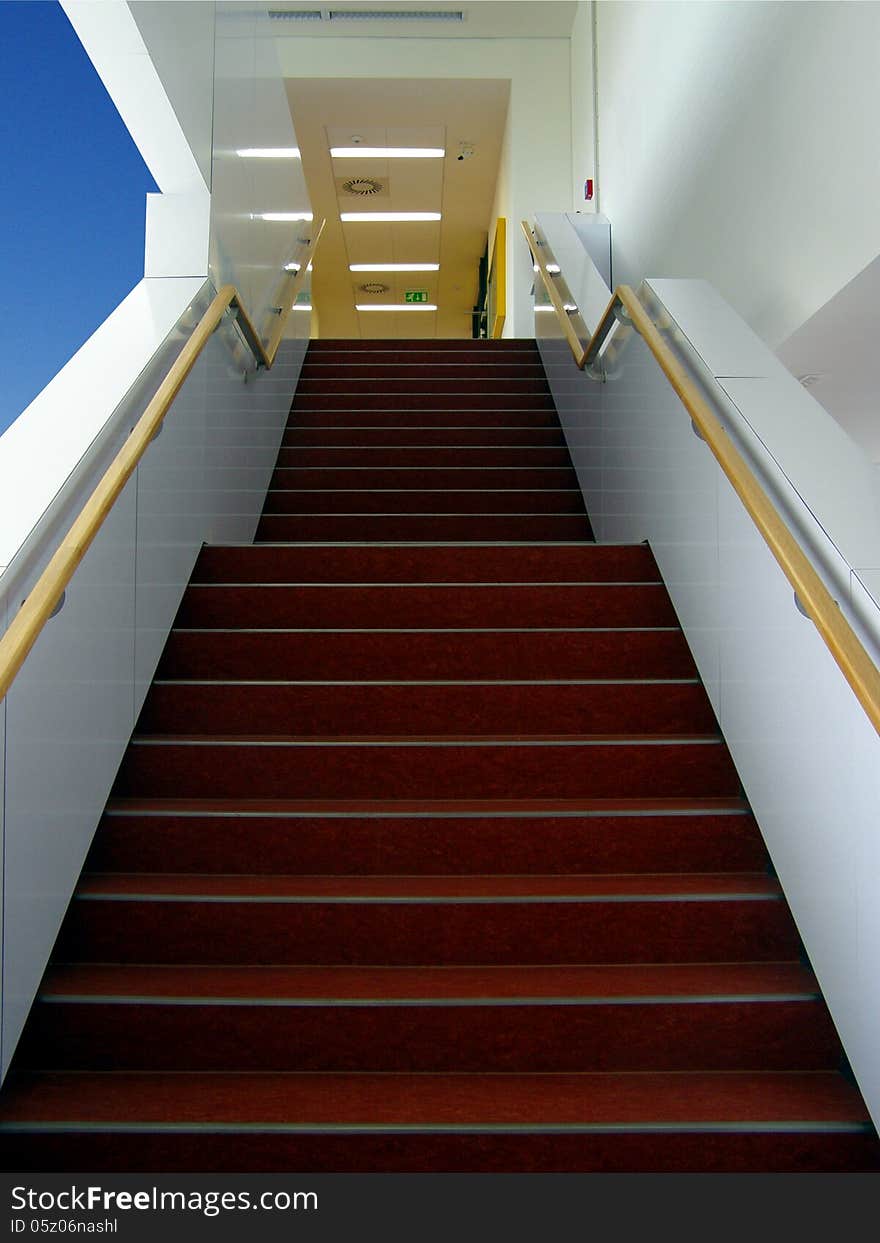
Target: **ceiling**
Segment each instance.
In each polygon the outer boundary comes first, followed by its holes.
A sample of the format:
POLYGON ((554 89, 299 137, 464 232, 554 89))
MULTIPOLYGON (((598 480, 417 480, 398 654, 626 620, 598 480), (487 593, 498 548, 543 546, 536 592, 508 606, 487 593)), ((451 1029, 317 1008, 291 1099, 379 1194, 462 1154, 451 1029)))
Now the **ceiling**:
POLYGON ((327 219, 313 268, 312 293, 320 337, 471 337, 471 313, 477 294, 479 261, 486 247, 511 85, 507 79, 297 79, 285 82, 314 217, 327 219), (447 153, 443 159, 331 159, 330 147, 359 145, 369 146, 443 147, 447 153), (440 222, 342 223, 341 211, 409 211, 442 213, 440 222), (357 312, 355 304, 404 303, 406 290, 424 290, 438 311, 357 312), (439 273, 351 273, 350 263, 440 263, 439 273), (345 181, 370 179, 380 187, 376 194, 360 198, 346 189, 345 181), (389 285, 387 291, 366 294, 357 287, 373 280, 389 285), (474 152, 460 161, 461 143, 474 152))
POLYGON ((568 38, 578 6, 573 0, 461 0, 457 4, 440 0, 368 0, 361 2, 340 1, 334 5, 321 4, 318 0, 267 0, 270 11, 303 11, 325 15, 323 20, 301 20, 281 19, 273 22, 273 34, 314 37, 359 37, 384 36, 398 38, 414 37, 471 38, 568 38), (399 11, 462 11, 462 21, 434 21, 397 19, 381 21, 365 20, 327 20, 330 11, 354 12, 368 10, 399 11))

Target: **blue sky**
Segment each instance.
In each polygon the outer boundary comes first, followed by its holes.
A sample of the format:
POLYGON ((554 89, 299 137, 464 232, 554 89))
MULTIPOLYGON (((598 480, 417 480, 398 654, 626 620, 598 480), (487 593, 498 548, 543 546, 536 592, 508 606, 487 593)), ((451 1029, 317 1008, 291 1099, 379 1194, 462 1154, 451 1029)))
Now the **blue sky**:
POLYGON ((0 111, 0 180, 0 275, 6 308, 0 339, 0 430, 1 434, 143 276, 145 194, 158 189, 59 4, 52 0, 0 0, 0 73, 5 89, 4 107, 0 111))

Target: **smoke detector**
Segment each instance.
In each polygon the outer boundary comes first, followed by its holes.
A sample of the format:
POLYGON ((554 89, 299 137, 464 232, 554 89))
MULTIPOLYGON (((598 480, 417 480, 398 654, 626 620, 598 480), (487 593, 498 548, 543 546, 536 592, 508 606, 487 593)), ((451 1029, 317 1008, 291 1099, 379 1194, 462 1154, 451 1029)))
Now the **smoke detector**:
POLYGON ((390 286, 380 282, 368 282, 358 286, 359 291, 369 294, 382 294, 390 291, 390 286))
POLYGON ((367 197, 382 193, 384 191, 384 187, 382 183, 376 180, 369 178, 358 177, 343 182, 343 188, 346 193, 353 196, 362 197, 367 197))
POLYGON ((458 144, 458 153, 457 160, 462 161, 471 158, 475 155, 475 147, 473 143, 465 141, 463 141, 458 144))

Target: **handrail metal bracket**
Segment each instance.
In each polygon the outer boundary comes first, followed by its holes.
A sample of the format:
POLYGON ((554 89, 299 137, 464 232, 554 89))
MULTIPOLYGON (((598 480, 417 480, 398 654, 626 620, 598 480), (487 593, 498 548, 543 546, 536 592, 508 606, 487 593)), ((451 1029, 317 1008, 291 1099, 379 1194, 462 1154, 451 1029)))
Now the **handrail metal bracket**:
POLYGON ((601 383, 605 383, 607 379, 607 374, 604 365, 597 359, 584 367, 584 372, 592 379, 601 383))

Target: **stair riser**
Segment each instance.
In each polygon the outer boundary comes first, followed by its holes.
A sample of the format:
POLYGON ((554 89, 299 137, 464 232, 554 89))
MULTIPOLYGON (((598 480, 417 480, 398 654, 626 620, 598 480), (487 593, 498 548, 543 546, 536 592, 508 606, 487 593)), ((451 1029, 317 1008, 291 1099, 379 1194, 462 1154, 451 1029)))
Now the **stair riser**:
POLYGON ((766 855, 755 822, 747 815, 572 816, 486 817, 302 817, 140 816, 132 814, 105 817, 96 836, 87 865, 90 872, 164 872, 172 861, 174 872, 219 874, 386 875, 396 872, 409 875, 526 874, 761 871, 766 867, 766 855))
POLYGON ((408 491, 368 491, 352 489, 324 492, 314 489, 306 491, 282 490, 270 491, 267 495, 262 516, 278 514, 390 514, 466 514, 509 513, 548 516, 559 513, 577 513, 585 517, 582 494, 576 490, 504 490, 491 492, 480 489, 457 491, 438 489, 426 492, 408 491))
POLYGON ((402 643, 400 634, 360 632, 190 632, 172 631, 157 671, 158 678, 390 680, 549 678, 676 678, 697 676, 693 661, 680 631, 507 632, 409 633, 402 643))
POLYGON ((436 469, 442 467, 471 469, 477 467, 490 469, 517 468, 570 468, 569 452, 565 447, 528 447, 524 446, 502 447, 443 447, 435 446, 398 448, 386 445, 367 447, 303 447, 281 448, 278 459, 278 469, 336 468, 347 467, 386 469, 407 467, 436 469))
POLYGON ((344 516, 270 516, 261 518, 256 535, 257 542, 345 540, 352 542, 378 540, 406 541, 417 540, 461 540, 468 541, 501 540, 592 540, 592 531, 585 514, 546 516, 538 513, 528 515, 448 516, 384 516, 355 514, 344 516))
POLYGON ((621 733, 693 735, 717 733, 717 725, 705 692, 700 684, 495 685, 482 686, 237 685, 158 684, 151 689, 137 725, 140 734, 247 734, 325 737, 351 736, 520 734, 524 733, 565 735, 621 733))
POLYGON ((192 1005, 94 1003, 39 1003, 22 1040, 20 1066, 42 1070, 249 1071, 546 1072, 676 1070, 830 1070, 836 1067, 840 1045, 824 1006, 820 1001, 740 1002, 465 1005, 192 1005))
POLYGON ((726 748, 713 744, 623 742, 619 745, 458 745, 363 745, 351 744, 292 746, 274 743, 217 745, 209 741, 147 745, 134 741, 124 757, 114 789, 115 797, 189 798, 390 799, 525 799, 737 797, 741 789, 726 748))
POLYGON ((440 382, 514 380, 531 380, 547 383, 540 358, 521 361, 509 356, 504 361, 486 362, 466 356, 464 360, 431 359, 427 366, 417 358, 388 362, 355 360, 351 358, 319 361, 306 358, 300 374, 300 385, 307 383, 313 387, 329 382, 381 383, 387 380, 415 381, 422 382, 428 369, 432 372, 431 379, 440 382))
POLYGON ((441 488, 459 490, 480 487, 487 490, 506 489, 573 489, 577 487, 577 477, 572 468, 564 466, 547 467, 515 466, 493 469, 458 466, 410 467, 384 467, 366 464, 346 467, 318 467, 276 468, 269 483, 272 489, 368 490, 381 489, 426 491, 441 488))
POLYGON ((291 415, 286 434, 307 428, 311 431, 336 431, 342 429, 387 429, 396 439, 401 432, 405 434, 427 426, 438 431, 468 428, 477 433, 500 435, 513 428, 519 428, 526 432, 547 430, 558 436, 559 422, 555 410, 551 408, 537 410, 501 409, 470 410, 453 408, 427 411, 399 409, 307 409, 297 406, 291 415))
POLYGON ((512 624, 518 627, 580 627, 675 626, 676 619, 664 589, 653 585, 596 589, 585 587, 348 587, 294 587, 249 585, 222 589, 196 586, 187 589, 175 623, 177 627, 321 628, 496 628, 512 624))
POLYGON ((547 412, 556 423, 558 419, 550 392, 540 391, 508 391, 486 391, 485 385, 473 387, 478 391, 463 393, 456 384, 449 392, 396 392, 387 390, 373 391, 369 385, 363 385, 364 391, 351 391, 353 386, 341 392, 297 392, 290 409, 293 419, 307 412, 325 410, 358 411, 400 411, 417 412, 420 416, 428 412, 437 412, 500 411, 505 413, 518 410, 547 412))
POLYGON ((527 583, 531 582, 652 583, 665 593, 654 559, 646 546, 581 545, 572 547, 546 547, 480 548, 466 547, 406 548, 392 547, 323 549, 288 547, 267 548, 206 546, 202 549, 193 573, 193 583, 330 583, 443 583, 527 583))
POLYGON ((422 395, 439 394, 448 395, 458 401, 473 395, 498 397, 502 406, 507 395, 523 396, 532 394, 549 395, 548 385, 545 376, 506 378, 498 375, 488 379, 461 377, 442 378, 422 368, 422 373, 403 378, 389 378, 375 379, 351 376, 345 370, 339 379, 323 377, 319 379, 301 378, 297 386, 297 397, 328 396, 343 394, 358 395, 361 389, 380 398, 385 395, 422 395))
POLYGON ((777 900, 714 900, 429 903, 341 902, 145 901, 133 898, 117 900, 74 899, 52 956, 56 962, 233 963, 395 965, 681 962, 758 961, 792 960, 798 955, 800 941, 784 903, 777 900))
POLYGON ((349 447, 355 446, 370 449, 405 446, 428 448, 432 446, 442 448, 450 446, 467 447, 525 448, 530 449, 565 448, 564 437, 560 428, 474 427, 452 427, 420 426, 391 428, 385 427, 340 426, 336 427, 300 427, 295 424, 286 430, 283 440, 284 450, 301 449, 305 447, 329 448, 334 446, 349 447))

